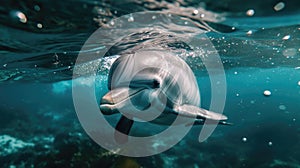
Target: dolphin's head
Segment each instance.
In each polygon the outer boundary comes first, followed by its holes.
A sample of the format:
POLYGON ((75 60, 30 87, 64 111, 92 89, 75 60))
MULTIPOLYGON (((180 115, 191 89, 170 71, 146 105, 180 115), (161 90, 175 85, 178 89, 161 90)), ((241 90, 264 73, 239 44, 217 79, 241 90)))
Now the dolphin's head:
MULTIPOLYGON (((135 74, 130 81, 119 82, 117 86, 113 85, 110 87, 110 91, 102 97, 100 104, 100 109, 103 114, 108 115, 118 113, 121 108, 123 113, 124 111, 129 113, 134 108, 141 110, 148 108, 151 101, 152 94, 160 88, 163 82, 156 68, 147 68, 135 74)), ((115 79, 112 79, 110 83, 114 84, 115 79)))

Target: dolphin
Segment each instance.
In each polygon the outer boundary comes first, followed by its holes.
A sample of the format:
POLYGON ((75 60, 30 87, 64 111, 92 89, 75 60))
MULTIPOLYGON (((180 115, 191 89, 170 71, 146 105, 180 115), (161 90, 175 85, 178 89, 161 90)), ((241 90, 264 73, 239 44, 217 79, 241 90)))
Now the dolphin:
POLYGON ((117 58, 110 68, 108 79, 108 86, 109 92, 102 97, 100 104, 100 110, 105 115, 110 115, 118 113, 123 113, 116 126, 115 138, 121 142, 127 142, 127 137, 134 122, 134 118, 139 119, 153 123, 164 125, 171 125, 176 117, 180 116, 193 119, 194 123, 186 123, 187 125, 192 124, 201 125, 206 120, 211 120, 223 125, 231 125, 224 121, 228 119, 225 115, 200 108, 200 95, 198 85, 195 77, 191 69, 187 63, 179 57, 169 52, 157 49, 142 49, 132 54, 124 55, 117 58))

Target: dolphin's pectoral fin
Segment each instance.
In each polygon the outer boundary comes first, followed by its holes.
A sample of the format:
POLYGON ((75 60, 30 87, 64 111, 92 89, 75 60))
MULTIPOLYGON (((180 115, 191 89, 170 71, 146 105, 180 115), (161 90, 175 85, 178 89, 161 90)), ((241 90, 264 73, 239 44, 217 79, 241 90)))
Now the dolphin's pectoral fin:
POLYGON ((231 125, 229 126, 235 125, 233 123, 224 121, 219 121, 219 123, 217 124, 224 125, 231 125))
POLYGON ((212 124, 229 125, 233 125, 234 124, 229 122, 223 121, 210 120, 200 119, 196 119, 194 122, 186 124, 186 126, 197 125, 212 124), (209 122, 206 122, 207 121, 209 122))
POLYGON ((227 120, 227 117, 225 115, 218 113, 210 111, 200 108, 196 106, 184 104, 184 105, 179 106, 175 106, 174 109, 178 114, 179 115, 187 117, 202 119, 215 120, 227 120))
POLYGON ((120 144, 123 144, 127 142, 128 140, 128 135, 132 126, 134 122, 133 120, 129 119, 126 117, 125 116, 121 116, 121 117, 116 126, 116 130, 114 136, 116 142, 120 144))

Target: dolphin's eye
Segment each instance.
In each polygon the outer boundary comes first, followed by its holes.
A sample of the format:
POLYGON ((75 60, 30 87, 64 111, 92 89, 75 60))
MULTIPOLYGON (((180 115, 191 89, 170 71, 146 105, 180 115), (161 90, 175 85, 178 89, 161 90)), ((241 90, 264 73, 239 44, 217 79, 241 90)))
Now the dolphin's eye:
POLYGON ((153 88, 159 88, 160 86, 160 82, 158 80, 154 79, 153 82, 153 88))

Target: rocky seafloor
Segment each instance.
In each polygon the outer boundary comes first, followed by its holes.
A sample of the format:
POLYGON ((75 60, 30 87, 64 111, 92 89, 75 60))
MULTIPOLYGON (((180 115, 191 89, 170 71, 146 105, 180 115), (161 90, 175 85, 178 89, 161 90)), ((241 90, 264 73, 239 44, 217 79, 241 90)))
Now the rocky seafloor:
MULTIPOLYGON (((192 134, 200 130, 195 127, 187 137, 173 148, 161 154, 148 157, 134 158, 116 155, 102 148, 87 136, 81 127, 76 117, 75 112, 65 109, 62 114, 56 114, 53 112, 46 112, 47 108, 31 115, 16 110, 2 111, 2 115, 0 125, 0 166, 12 168, 19 167, 99 167, 108 168, 112 167, 127 168, 133 168, 142 167, 146 168, 157 167, 180 167, 184 165, 188 167, 269 167, 277 168, 282 167, 298 168, 300 164, 297 159, 289 156, 295 156, 300 155, 300 151, 299 138, 298 134, 294 134, 293 129, 289 127, 281 127, 281 130, 276 130, 280 133, 290 131, 290 140, 286 140, 286 143, 290 143, 291 148, 278 151, 269 146, 255 145, 259 138, 264 138, 264 133, 263 129, 260 136, 258 131, 253 131, 255 139, 249 142, 253 148, 241 145, 244 142, 240 140, 239 133, 229 133, 226 135, 217 135, 213 136, 203 143, 197 142, 196 138, 192 140, 192 134)), ((249 127, 243 130, 249 131, 249 127)))

